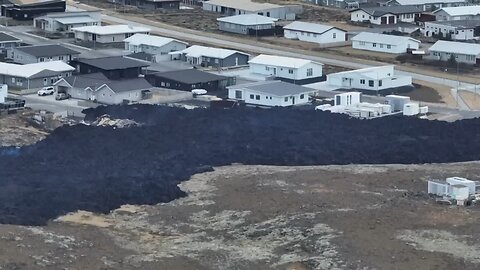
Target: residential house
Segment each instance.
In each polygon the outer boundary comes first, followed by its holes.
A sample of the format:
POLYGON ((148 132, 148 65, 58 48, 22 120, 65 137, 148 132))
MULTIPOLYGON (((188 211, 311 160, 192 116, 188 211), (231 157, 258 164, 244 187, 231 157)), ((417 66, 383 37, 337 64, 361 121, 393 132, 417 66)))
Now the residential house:
POLYGON ((177 10, 180 8, 180 4, 181 0, 130 0, 129 2, 132 4, 136 5, 138 8, 152 10, 156 10, 160 9, 165 10, 177 10))
POLYGON ((138 33, 143 34, 150 34, 150 28, 125 25, 108 25, 106 26, 88 26, 78 27, 71 29, 75 35, 75 39, 78 40, 90 42, 95 42, 107 44, 110 43, 122 43, 125 39, 138 33))
POLYGON ((440 38, 448 38, 452 40, 472 40, 479 36, 480 36, 480 20, 470 20, 465 20, 441 21, 426 22, 422 31, 425 36, 430 37, 434 36, 440 38))
POLYGON ((87 26, 94 26, 101 25, 101 9, 96 11, 90 11, 68 12, 49 13, 45 15, 34 18, 33 22, 35 27, 47 32, 51 33, 68 32, 72 32, 72 28, 87 26))
POLYGON ((458 42, 448 41, 439 40, 433 45, 428 49, 429 54, 425 58, 427 59, 443 61, 449 61, 453 57, 458 63, 475 64, 480 65, 480 44, 458 42))
POLYGON ((296 105, 304 105, 308 103, 310 95, 314 93, 314 89, 309 88, 302 86, 280 81, 264 81, 260 82, 250 83, 227 87, 228 89, 228 99, 236 100, 253 105, 273 107, 277 106, 284 107, 296 105))
POLYGON ((304 84, 317 82, 325 79, 322 73, 323 64, 309 60, 303 59, 262 54, 250 60, 249 63, 251 73, 260 74, 273 77, 280 80, 290 82, 296 84, 304 84))
POLYGON ((18 20, 32 20, 36 16, 52 12, 64 12, 66 9, 66 0, 9 0, 10 3, 1 5, 1 16, 8 17, 18 20))
POLYGON ((188 43, 175 39, 157 36, 142 34, 136 34, 124 40, 125 44, 125 49, 131 53, 135 54, 138 53, 143 53, 147 54, 152 55, 152 62, 157 62, 171 60, 170 52, 178 51, 186 49, 188 45, 188 43))
POLYGON ((4 32, 0 32, 0 50, 2 53, 6 53, 6 51, 10 50, 15 47, 19 46, 21 44, 22 40, 15 37, 11 35, 4 32))
POLYGON ((465 20, 480 20, 480 5, 476 5, 472 6, 466 6, 454 7, 442 8, 434 11, 433 14, 435 15, 436 21, 442 21, 465 20))
POLYGON ((328 74, 326 83, 333 88, 340 89, 353 89, 368 93, 376 93, 389 91, 396 89, 408 87, 412 86, 412 76, 400 76, 395 74, 394 65, 389 65, 387 66, 371 67, 367 68, 328 74))
POLYGON ((346 41, 346 31, 336 27, 326 25, 296 21, 284 26, 284 37, 288 39, 292 39, 322 44, 334 43, 338 42, 342 42, 346 41))
POLYGON ((405 53, 409 50, 415 50, 419 49, 420 41, 406 36, 400 36, 381 34, 366 32, 362 32, 352 38, 352 48, 360 50, 364 50, 396 54, 405 53))
POLYGON ((217 19, 219 30, 228 32, 247 35, 251 31, 257 31, 262 30, 271 29, 275 28, 275 23, 278 19, 264 16, 256 14, 243 14, 241 15, 236 15, 217 19))
POLYGON ((194 69, 187 69, 185 70, 180 70, 165 72, 152 73, 146 74, 145 78, 154 86, 158 87, 165 88, 188 91, 195 89, 204 89, 208 91, 213 91, 224 90, 229 84, 232 81, 227 77, 194 69))
POLYGON ((88 100, 103 104, 123 104, 133 102, 138 102, 146 97, 152 88, 152 86, 143 78, 128 78, 116 80, 111 80, 101 73, 92 73, 63 78, 55 82, 54 86, 57 92, 62 92, 70 94, 72 98, 84 100, 88 100))
POLYGON ((51 85, 60 78, 71 76, 72 72, 75 69, 62 61, 51 61, 49 62, 45 62, 22 65, 18 64, 13 64, 0 62, 0 84, 7 84, 9 87, 23 89, 33 89, 51 85))
POLYGON ((395 24, 402 22, 409 23, 413 23, 421 16, 422 12, 420 9, 415 6, 381 6, 377 7, 369 7, 354 9, 350 11, 351 21, 356 22, 367 22, 378 25, 395 24))
POLYGON ((67 63, 75 58, 75 57, 81 53, 77 51, 58 44, 52 44, 48 45, 39 45, 23 46, 12 48, 11 53, 12 58, 15 63, 25 64, 36 63, 42 62, 55 61, 59 60, 67 63))
POLYGON ((197 45, 192 46, 180 51, 170 53, 174 59, 178 59, 185 62, 195 66, 202 66, 206 67, 210 66, 218 68, 228 67, 243 66, 248 65, 249 56, 248 54, 234 50, 208 47, 197 45))
POLYGON ((220 13, 229 16, 245 14, 256 14, 264 16, 269 17, 275 18, 283 20, 294 20, 297 14, 301 14, 303 10, 301 5, 285 5, 285 6, 269 3, 264 3, 254 2, 251 0, 237 0, 233 1, 229 0, 210 0, 203 2, 203 10, 208 11, 220 13))
POLYGON ((366 0, 304 0, 305 2, 324 6, 334 7, 342 9, 352 9, 359 8, 361 4, 365 3, 368 1, 366 0))
POLYGON ((134 78, 139 77, 142 73, 142 69, 151 65, 148 62, 134 59, 133 58, 118 56, 114 56, 112 57, 108 57, 88 59, 82 58, 71 61, 70 64, 75 67, 77 73, 82 74, 101 73, 109 79, 112 80, 117 80, 123 78, 134 78))
POLYGON ((386 2, 386 5, 393 6, 401 6, 412 5, 417 7, 423 11, 429 12, 430 11, 434 11, 440 8, 449 7, 451 7, 464 6, 468 4, 468 0, 390 0, 386 2))

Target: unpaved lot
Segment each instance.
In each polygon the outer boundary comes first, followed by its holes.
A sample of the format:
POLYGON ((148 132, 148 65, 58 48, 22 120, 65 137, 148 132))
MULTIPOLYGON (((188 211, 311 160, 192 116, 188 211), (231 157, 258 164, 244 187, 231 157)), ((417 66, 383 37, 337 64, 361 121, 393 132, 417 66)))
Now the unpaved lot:
POLYGON ((64 216, 44 227, 0 226, 0 266, 9 269, 320 269, 478 269, 480 254, 476 240, 480 235, 478 206, 466 208, 438 205, 424 193, 427 179, 457 175, 478 179, 480 175, 479 163, 432 165, 363 165, 306 167, 232 166, 216 168, 214 172, 195 175, 180 187, 190 195, 169 203, 152 206, 125 206, 107 215, 79 212, 64 216))
POLYGON ((24 113, 20 113, 9 115, 0 115, 0 147, 5 146, 20 146, 32 144, 36 142, 45 138, 48 133, 36 127, 32 126, 29 120, 33 114, 31 111, 27 111, 24 113))

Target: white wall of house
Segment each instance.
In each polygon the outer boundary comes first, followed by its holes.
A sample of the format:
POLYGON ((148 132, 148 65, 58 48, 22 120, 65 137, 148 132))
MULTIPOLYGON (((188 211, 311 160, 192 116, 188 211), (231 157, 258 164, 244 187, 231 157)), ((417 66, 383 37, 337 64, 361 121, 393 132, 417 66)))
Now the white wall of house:
POLYGON ((301 80, 310 78, 321 77, 323 68, 321 64, 314 63, 312 62, 301 67, 295 68, 291 68, 271 65, 250 63, 250 72, 253 73, 289 79, 296 80, 301 80))
POLYGON ((374 90, 376 91, 385 89, 394 88, 405 86, 408 86, 412 84, 412 78, 409 76, 394 76, 394 66, 385 66, 380 68, 375 69, 376 76, 366 76, 365 74, 371 75, 373 71, 366 71, 361 69, 355 72, 343 72, 331 74, 327 75, 327 84, 333 86, 341 88, 350 89, 374 90))
POLYGON ((321 34, 312 33, 303 31, 284 29, 284 37, 288 39, 297 39, 303 41, 317 43, 322 44, 329 43, 344 42, 346 39, 346 32, 335 28, 333 28, 321 34))
MULTIPOLYGON (((76 27, 89 26, 101 25, 101 24, 100 20, 96 21, 97 22, 81 23, 63 24, 58 21, 54 18, 45 18, 45 22, 40 22, 41 25, 37 26, 38 27, 45 31, 50 32, 70 32, 72 28, 76 27)), ((37 23, 34 19, 34 24, 36 25, 37 23)))
POLYGON ((456 26, 453 26, 437 24, 434 22, 425 22, 425 25, 422 31, 424 35, 428 37, 432 37, 435 33, 435 35, 439 35, 440 32, 444 35, 445 35, 450 32, 452 40, 470 40, 474 39, 474 29, 459 29, 458 30, 456 26))
POLYGON ((5 101, 6 96, 7 98, 8 92, 8 86, 5 84, 4 84, 0 86, 0 103, 4 103, 5 101))
MULTIPOLYGON (((98 35, 86 32, 76 31, 75 32, 75 39, 79 40, 88 41, 93 41, 95 36, 96 42, 101 43, 119 43, 123 42, 123 40, 135 34, 136 33, 122 33, 103 35, 98 35)), ((149 32, 138 32, 144 34, 149 34, 149 32)))
POLYGON ((390 43, 392 44, 374 42, 370 41, 361 41, 354 40, 352 43, 352 48, 361 50, 378 51, 376 52, 392 53, 397 54, 406 52, 408 48, 415 49, 419 49, 419 43, 411 40, 406 41, 399 43, 390 43))
MULTIPOLYGON (((293 11, 289 11, 288 7, 279 7, 275 8, 267 9, 255 11, 250 11, 239 9, 234 9, 228 8, 230 14, 226 14, 229 15, 253 14, 258 14, 264 16, 281 19, 287 19, 292 16, 293 11)), ((203 10, 208 11, 220 13, 222 12, 222 6, 207 2, 203 2, 203 10)))
POLYGON ((305 104, 309 102, 309 96, 310 92, 303 93, 294 95, 282 96, 277 96, 263 93, 255 91, 245 88, 229 88, 228 93, 228 98, 243 101, 248 104, 263 106, 269 106, 271 107, 278 106, 282 107, 305 104))
POLYGON ((382 18, 387 18, 383 20, 387 23, 383 23, 384 24, 395 24, 400 22, 413 23, 415 22, 415 15, 420 16, 420 13, 414 14, 416 13, 409 13, 397 15, 389 13, 379 17, 375 17, 362 10, 358 10, 351 12, 351 21, 357 22, 370 21, 370 23, 378 25, 382 25, 382 18))
POLYGON ((94 94, 95 97, 98 102, 108 104, 120 104, 124 101, 122 100, 135 101, 140 101, 142 98, 141 91, 139 90, 130 91, 117 93, 113 92, 108 86, 104 86, 97 90, 94 94))
POLYGON ((470 54, 472 55, 460 54, 456 54, 444 52, 429 51, 429 54, 424 57, 427 59, 443 61, 449 61, 449 58, 450 60, 452 54, 454 55, 457 62, 461 63, 472 64, 476 64, 477 60, 477 58, 480 58, 480 55, 476 55, 470 54))
POLYGON ((67 63, 74 58, 72 55, 59 55, 48 57, 37 57, 27 54, 15 49, 12 50, 13 59, 16 63, 23 64, 38 63, 42 62, 57 61, 59 60, 67 63))
POLYGON ((160 47, 156 46, 144 45, 146 44, 135 45, 125 42, 125 49, 133 53, 137 53, 142 52, 151 54, 156 55, 156 61, 167 61, 171 59, 169 52, 180 51, 186 49, 187 45, 183 43, 176 41, 172 41, 165 45, 160 47))

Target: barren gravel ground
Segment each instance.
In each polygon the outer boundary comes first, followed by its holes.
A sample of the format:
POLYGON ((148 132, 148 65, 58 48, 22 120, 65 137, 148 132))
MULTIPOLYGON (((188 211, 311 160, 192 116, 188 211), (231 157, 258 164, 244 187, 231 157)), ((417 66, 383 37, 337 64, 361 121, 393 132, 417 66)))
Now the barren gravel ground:
POLYGON ((0 115, 0 147, 5 146, 20 146, 32 144, 36 142, 45 138, 48 134, 48 133, 32 126, 25 119, 31 117, 31 112, 27 112, 25 113, 21 113, 9 115, 0 115))
POLYGON ((475 240, 480 235, 478 206, 466 208, 436 205, 425 193, 427 179, 457 175, 478 179, 480 175, 479 163, 431 165, 326 166, 310 167, 232 166, 216 168, 214 172, 196 175, 180 186, 189 193, 188 197, 153 206, 125 206, 107 215, 98 215, 82 211, 64 216, 44 227, 0 226, 0 266, 6 269, 315 269, 478 269, 480 265, 480 250, 475 240))

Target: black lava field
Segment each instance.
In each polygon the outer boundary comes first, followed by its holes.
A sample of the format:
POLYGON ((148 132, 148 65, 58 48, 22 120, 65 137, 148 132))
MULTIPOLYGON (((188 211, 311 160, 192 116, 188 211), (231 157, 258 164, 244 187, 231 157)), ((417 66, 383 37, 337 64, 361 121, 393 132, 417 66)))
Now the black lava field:
POLYGON ((469 161, 480 159, 480 119, 465 120, 452 123, 396 117, 367 120, 350 119, 346 116, 324 112, 287 109, 262 109, 242 108, 230 110, 208 109, 190 110, 146 105, 102 107, 86 110, 88 121, 106 113, 117 119, 131 119, 144 124, 140 127, 119 129, 82 125, 58 128, 44 140, 36 144, 19 149, 11 148, 0 148, 0 222, 12 224, 41 225, 58 216, 72 211, 83 210, 106 213, 124 204, 153 204, 170 201, 185 195, 176 185, 194 174, 232 163, 278 165, 371 164, 396 163, 409 164, 469 161))

